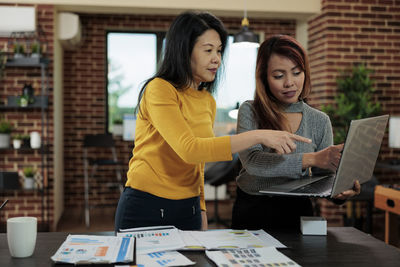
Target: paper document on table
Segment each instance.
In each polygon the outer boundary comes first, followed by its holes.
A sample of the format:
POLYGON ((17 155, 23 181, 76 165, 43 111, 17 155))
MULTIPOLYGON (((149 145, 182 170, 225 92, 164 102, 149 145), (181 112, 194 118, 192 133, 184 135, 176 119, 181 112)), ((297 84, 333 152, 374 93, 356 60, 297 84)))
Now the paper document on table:
POLYGON ((179 250, 204 250, 206 249, 198 240, 194 238, 193 233, 198 231, 187 231, 179 230, 179 232, 183 241, 185 244, 185 246, 179 250))
POLYGON ((105 236, 87 235, 69 235, 67 238, 57 251, 51 258, 55 262, 76 264, 95 263, 129 263, 134 261, 134 246, 135 245, 134 238, 128 237, 105 236))
POLYGON ((254 235, 250 232, 246 230, 241 230, 223 229, 221 230, 197 231, 190 231, 193 237, 200 242, 200 244, 208 249, 238 248, 245 248, 264 247, 269 245, 263 243, 258 237, 254 235))
POLYGON ((230 267, 260 266, 285 266, 296 267, 301 266, 283 254, 273 247, 264 247, 262 248, 240 249, 225 249, 217 251, 206 251, 207 257, 213 261, 217 266, 230 267))
MULTIPOLYGON (((168 251, 164 252, 157 252, 137 255, 137 267, 156 267, 161 266, 159 267, 174 266, 184 266, 193 265, 197 263, 192 261, 180 253, 176 251, 168 251)), ((119 265, 115 267, 133 267, 130 265, 119 265)))
POLYGON ((136 237, 136 248, 137 254, 144 254, 163 251, 168 251, 180 249, 184 247, 185 245, 179 233, 179 230, 173 226, 158 226, 154 227, 145 227, 126 229, 121 230, 117 234, 117 236, 124 237, 136 237))
MULTIPOLYGON (((181 249, 184 250, 205 250, 206 248, 199 240, 204 240, 203 239, 202 236, 207 235, 209 234, 202 234, 205 232, 201 231, 185 231, 179 230, 179 232, 185 244, 185 247, 181 249), (199 238, 199 239, 198 241, 195 237, 199 238)), ((263 246, 272 246, 278 248, 286 248, 286 246, 269 234, 267 233, 263 230, 246 230, 261 240, 263 246)), ((226 242, 225 246, 231 244, 226 242)), ((243 236, 242 235, 240 240, 242 243, 242 240, 243 236)), ((231 231, 233 230, 229 230, 227 231, 231 231)))
POLYGON ((278 240, 263 230, 247 230, 256 236, 267 246, 272 246, 276 248, 288 248, 278 240))
POLYGON ((142 265, 145 267, 149 266, 153 267, 160 266, 185 266, 197 264, 189 259, 180 253, 176 251, 167 251, 165 252, 157 252, 145 254, 142 254, 138 255, 137 262, 138 265, 142 265))

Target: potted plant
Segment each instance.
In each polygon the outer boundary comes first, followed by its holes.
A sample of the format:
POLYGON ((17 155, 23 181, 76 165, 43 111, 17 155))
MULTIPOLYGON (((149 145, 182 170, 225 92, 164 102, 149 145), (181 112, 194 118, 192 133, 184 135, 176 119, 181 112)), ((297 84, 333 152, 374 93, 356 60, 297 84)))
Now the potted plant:
POLYGON ((41 53, 41 47, 39 42, 38 41, 34 41, 31 46, 31 57, 35 58, 39 58, 41 53))
POLYGON ((19 105, 22 107, 27 107, 27 106, 32 104, 35 102, 34 93, 34 89, 31 84, 25 84, 22 90, 22 94, 19 98, 19 105))
POLYGON ((0 148, 8 148, 10 144, 10 135, 13 129, 13 128, 12 124, 6 121, 2 120, 1 122, 0 120, 0 148))
POLYGON ((25 50, 23 45, 19 43, 15 43, 14 46, 14 57, 15 59, 19 58, 23 58, 24 56, 24 54, 25 50))
POLYGON ((19 149, 21 147, 22 143, 22 136, 21 134, 17 134, 13 136, 13 145, 14 149, 19 149))
POLYGON ((35 176, 37 172, 37 170, 30 166, 23 168, 23 185, 24 189, 33 189, 35 184, 35 176))
MULTIPOLYGON (((354 119, 360 119, 378 115, 381 113, 381 105, 372 99, 375 90, 374 86, 374 81, 370 79, 369 74, 373 72, 372 70, 368 69, 363 65, 357 65, 350 69, 341 71, 337 79, 338 94, 335 98, 335 105, 322 106, 322 110, 328 114, 332 123, 334 134, 334 143, 339 144, 345 141, 350 121, 354 119)), ((372 180, 362 185, 361 191, 365 193, 365 188, 375 187, 376 178, 373 178, 372 180)), ((349 217, 345 212, 343 215, 343 221, 345 225, 353 225, 354 218, 349 217)), ((351 201, 346 205, 350 205, 351 201)), ((356 223, 360 223, 358 220, 356 223)))
POLYGON ((343 143, 346 137, 350 121, 353 119, 360 119, 369 117, 379 115, 381 111, 381 107, 379 103, 373 101, 372 96, 375 89, 373 86, 374 81, 369 78, 369 74, 373 71, 368 69, 363 65, 358 65, 349 70, 345 70, 341 71, 339 77, 337 78, 338 94, 335 98, 336 105, 331 105, 323 106, 322 110, 329 115, 331 119, 334 133, 334 143, 336 144, 343 143))
POLYGON ((122 136, 123 134, 123 120, 120 118, 116 118, 113 120, 113 124, 112 129, 113 135, 118 136, 122 136))
POLYGON ((18 102, 20 107, 27 107, 29 103, 29 98, 27 96, 23 95, 21 97, 20 95, 18 102))

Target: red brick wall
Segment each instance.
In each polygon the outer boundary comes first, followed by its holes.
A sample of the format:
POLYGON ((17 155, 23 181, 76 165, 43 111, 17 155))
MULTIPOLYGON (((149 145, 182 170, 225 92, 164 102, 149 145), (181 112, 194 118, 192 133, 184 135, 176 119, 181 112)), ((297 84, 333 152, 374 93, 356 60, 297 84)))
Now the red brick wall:
MULTIPOLYGON (((315 106, 327 103, 332 103, 336 89, 335 79, 339 70, 358 62, 363 62, 376 71, 373 77, 376 81, 375 99, 381 103, 385 113, 400 114, 398 105, 400 98, 399 88, 400 82, 399 74, 400 44, 400 0, 323 0, 321 14, 309 20, 309 53, 312 70, 313 92, 310 103, 315 106)), ((105 132, 105 46, 106 30, 166 30, 174 16, 114 15, 93 15, 81 14, 84 37, 82 45, 77 50, 66 50, 64 56, 64 85, 65 179, 65 204, 67 209, 73 207, 83 207, 83 183, 82 142, 84 134, 105 132)), ((40 215, 40 197, 35 193, 15 192, 1 193, 11 200, 0 219, 18 215, 40 215)), ((11 68, 6 70, 5 77, 0 84, 0 101, 10 94, 19 94, 22 86, 26 80, 39 80, 38 71, 11 68)), ((295 35, 295 21, 285 20, 249 19, 252 30, 265 32, 266 37, 272 34, 283 33, 295 35)), ((1 151, 0 169, 13 170, 29 162, 38 161, 38 153, 16 153, 12 151, 1 151)), ((38 22, 46 30, 49 46, 47 52, 52 60, 52 47, 54 12, 51 6, 38 6, 38 22)), ((99 176, 99 182, 92 182, 92 196, 96 201, 116 205, 119 195, 102 186, 109 173, 99 176)), ((7 112, 6 116, 25 128, 19 131, 26 133, 40 127, 37 123, 38 115, 34 113, 7 112)), ((323 201, 321 208, 323 215, 328 218, 330 224, 341 224, 344 208, 338 208, 323 201)), ((132 143, 118 140, 119 158, 127 165, 131 155, 132 143)), ((395 158, 400 156, 400 152, 387 148, 387 136, 385 138, 380 159, 395 158)), ((221 18, 231 32, 236 32, 240 27, 240 18, 221 18)), ((378 175, 381 182, 399 182, 398 174, 381 171, 378 175)), ((51 156, 49 182, 50 189, 53 182, 51 156)), ((0 42, 1 48, 7 43, 7 39, 2 38, 0 42)), ((52 92, 50 92, 50 115, 52 112, 52 92)), ((49 220, 54 220, 50 211, 49 220)), ((53 77, 50 73, 50 85, 53 77)), ((49 137, 53 137, 51 128, 49 137)))
MULTIPOLYGON (((333 103, 336 90, 336 78, 339 71, 355 64, 363 63, 375 72, 371 76, 375 81, 375 87, 374 100, 380 102, 384 113, 400 115, 400 109, 400 1, 396 0, 323 0, 321 14, 309 20, 309 54, 311 65, 313 91, 311 103, 316 106, 328 103, 333 103)), ((321 205, 322 214, 329 219, 330 224, 341 224, 344 207, 340 208, 324 200, 321 205)), ((400 178, 398 173, 377 170, 375 174, 381 183, 400 183, 400 178)), ((385 135, 379 159, 400 158, 400 151, 388 148, 387 136, 385 135)))
MULTIPOLYGON (((44 142, 49 144, 46 163, 48 167, 48 174, 42 173, 48 189, 44 194, 44 199, 40 191, 0 191, 0 200, 9 199, 9 204, 1 211, 0 224, 3 228, 8 217, 23 216, 33 216, 38 218, 39 229, 46 229, 53 220, 52 204, 53 166, 52 156, 53 148, 52 142, 53 134, 53 122, 52 79, 53 39, 53 32, 54 10, 52 6, 44 5, 36 5, 37 19, 37 26, 38 24, 46 35, 39 40, 44 44, 46 42, 45 51, 50 62, 48 67, 49 87, 49 105, 48 112, 49 124, 48 133, 43 136, 44 142), (42 211, 44 201, 44 224, 42 220, 42 211)), ((0 103, 4 104, 8 96, 19 96, 25 83, 31 83, 34 87, 36 96, 40 94, 41 76, 40 68, 14 67, 7 67, 4 72, 4 76, 0 81, 0 103)), ((5 150, 0 150, 0 170, 5 171, 15 171, 20 170, 24 167, 29 165, 41 170, 41 153, 37 150, 16 150, 9 149, 5 150)), ((40 109, 30 109, 26 111, 14 109, 1 111, 1 117, 12 122, 15 128, 12 134, 28 134, 33 131, 37 131, 41 134, 41 114, 40 109)), ((9 42, 9 39, 1 37, 0 40, 0 48, 4 51, 12 51, 12 47, 9 42)))
MULTIPOLYGON (((106 61, 106 31, 111 30, 125 31, 146 30, 162 31, 167 30, 174 16, 124 15, 96 15, 80 14, 83 27, 84 41, 77 50, 65 51, 64 58, 64 83, 65 159, 65 205, 67 209, 71 207, 82 207, 84 202, 83 189, 82 141, 85 134, 103 133, 105 129, 105 123, 106 83, 105 79, 106 61)), ((281 21, 261 19, 251 19, 250 23, 252 30, 265 32, 265 36, 281 33, 295 34, 295 21, 281 21)), ((113 173, 99 175, 98 181, 91 181, 91 198, 95 199, 94 203, 106 203, 116 206, 120 193, 108 189, 104 184, 108 177, 112 178, 113 173)), ((119 157, 124 163, 123 180, 125 178, 129 160, 132 154, 133 142, 126 142, 119 139, 118 144, 119 157)), ((235 33, 240 27, 241 19, 235 18, 221 18, 228 29, 235 33)))

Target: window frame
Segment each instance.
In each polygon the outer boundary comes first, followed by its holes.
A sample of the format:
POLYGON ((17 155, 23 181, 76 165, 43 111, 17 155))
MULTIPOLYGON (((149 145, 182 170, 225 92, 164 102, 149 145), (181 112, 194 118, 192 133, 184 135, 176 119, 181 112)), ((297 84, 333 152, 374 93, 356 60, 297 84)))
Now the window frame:
POLYGON ((104 128, 106 134, 111 134, 108 128, 109 122, 109 116, 108 81, 108 76, 109 72, 108 63, 108 50, 109 46, 108 39, 108 35, 113 33, 136 34, 155 34, 157 42, 156 49, 156 65, 158 70, 158 65, 160 61, 162 50, 163 41, 165 37, 167 32, 165 31, 138 30, 109 30, 111 29, 105 31, 105 52, 104 50, 105 56, 105 64, 104 62, 105 70, 105 123, 104 128))

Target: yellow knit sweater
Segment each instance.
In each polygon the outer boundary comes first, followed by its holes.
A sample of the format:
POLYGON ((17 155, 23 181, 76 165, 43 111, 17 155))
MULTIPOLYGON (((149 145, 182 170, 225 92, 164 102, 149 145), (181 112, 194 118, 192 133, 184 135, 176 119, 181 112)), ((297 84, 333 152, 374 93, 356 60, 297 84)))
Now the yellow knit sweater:
POLYGON ((205 90, 200 91, 190 88, 183 91, 178 91, 167 81, 157 77, 148 84, 141 102, 140 110, 136 124, 135 139, 135 146, 132 157, 129 163, 126 186, 150 193, 157 196, 169 199, 181 199, 199 196, 201 209, 205 211, 204 190, 204 162, 232 160, 230 140, 230 136, 215 137, 212 129, 216 111, 216 104, 214 98, 205 90))

